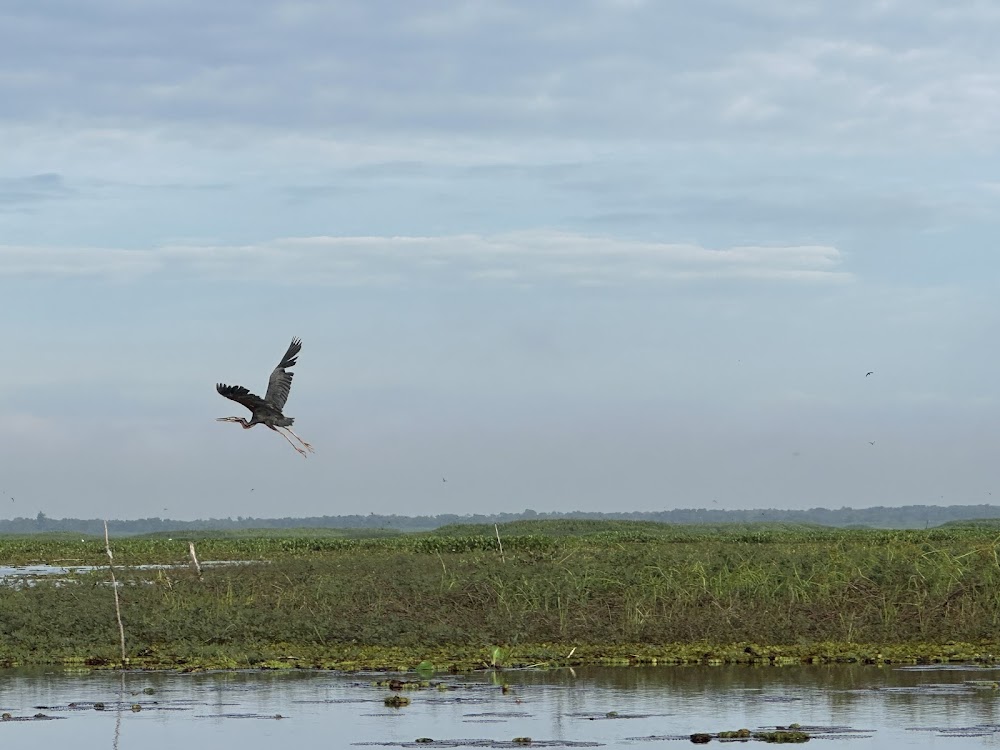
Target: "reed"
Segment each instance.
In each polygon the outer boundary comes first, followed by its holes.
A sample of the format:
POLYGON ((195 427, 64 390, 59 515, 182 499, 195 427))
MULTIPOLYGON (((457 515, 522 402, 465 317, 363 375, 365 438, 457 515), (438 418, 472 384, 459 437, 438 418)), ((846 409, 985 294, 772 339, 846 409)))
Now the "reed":
MULTIPOLYGON (((612 648, 635 644, 754 644, 762 648, 782 644, 819 649, 823 643, 900 645, 995 642, 1000 632, 1000 542, 995 529, 972 528, 919 531, 879 531, 765 527, 712 529, 645 526, 579 526, 574 533, 547 533, 545 521, 513 530, 506 528, 473 529, 379 539, 277 537, 199 538, 198 551, 203 561, 243 561, 229 566, 203 565, 200 577, 190 571, 188 539, 122 539, 115 542, 119 565, 113 619, 105 607, 94 573, 78 573, 62 584, 40 578, 35 586, 0 585, 0 660, 45 662, 74 657, 107 658, 108 624, 116 620, 125 660, 123 619, 128 621, 132 660, 208 659, 235 654, 243 665, 276 652, 319 655, 350 647, 426 649, 520 643, 555 644, 562 655, 572 647, 612 648), (143 570, 136 565, 151 562, 175 564, 169 570, 143 570), (495 565, 501 533, 504 565, 495 565)), ((75 556, 86 563, 101 545, 67 540, 0 539, 0 556, 19 550, 35 562, 75 556)), ((104 539, 105 555, 111 564, 110 543, 104 539)))

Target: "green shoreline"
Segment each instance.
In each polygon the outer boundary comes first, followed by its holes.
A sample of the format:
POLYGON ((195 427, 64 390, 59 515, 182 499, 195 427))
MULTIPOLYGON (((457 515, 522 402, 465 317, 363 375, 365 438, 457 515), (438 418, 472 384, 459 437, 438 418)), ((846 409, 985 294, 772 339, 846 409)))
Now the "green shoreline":
MULTIPOLYGON (((526 644, 511 648, 453 647, 407 648, 350 645, 326 649, 321 653, 291 646, 263 648, 250 655, 229 650, 191 655, 149 652, 130 657, 125 666, 128 670, 275 670, 400 671, 467 672, 480 670, 543 669, 596 666, 636 667, 643 666, 715 666, 782 667, 808 665, 896 665, 974 663, 993 665, 1000 663, 1000 642, 985 643, 911 644, 855 644, 833 643, 793 646, 762 646, 755 644, 588 645, 526 644)), ((1 667, 56 665, 117 670, 122 667, 120 656, 109 648, 105 653, 82 656, 37 654, 22 661, 9 658, 0 659, 1 667)))
MULTIPOLYGON (((411 670, 422 664, 438 671, 603 665, 717 665, 994 663, 1000 653, 1000 536, 994 526, 965 526, 914 531, 848 530, 768 524, 696 527, 649 523, 537 521, 492 528, 454 527, 431 533, 377 538, 308 533, 197 537, 162 535, 111 540, 129 669, 263 669, 411 670), (203 570, 195 572, 188 561, 189 542, 195 543, 203 570)), ((122 666, 120 636, 104 540, 63 537, 0 537, 0 563, 70 566, 57 575, 7 580, 0 588, 0 666, 55 665, 113 669, 122 666)))

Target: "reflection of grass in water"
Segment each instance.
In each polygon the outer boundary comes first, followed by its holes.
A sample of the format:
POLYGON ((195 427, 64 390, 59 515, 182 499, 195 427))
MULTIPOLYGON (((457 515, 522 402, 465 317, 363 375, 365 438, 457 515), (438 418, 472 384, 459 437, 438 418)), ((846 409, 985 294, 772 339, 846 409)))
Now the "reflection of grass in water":
MULTIPOLYGON (((533 663, 716 661, 771 662, 805 657, 879 660, 912 656, 955 658, 987 653, 993 643, 1000 616, 1000 560, 995 529, 973 527, 922 531, 841 530, 771 525, 692 527, 630 522, 534 521, 500 526, 506 563, 500 561, 494 527, 451 527, 440 532, 363 538, 328 534, 200 537, 198 555, 209 560, 261 560, 269 563, 204 569, 201 581, 187 570, 136 570, 143 563, 186 563, 189 535, 119 539, 114 548, 131 664, 211 664, 230 667, 331 664, 413 667, 423 659, 442 669, 452 664, 506 668, 533 663)), ((36 664, 74 657, 112 661, 118 636, 112 600, 100 573, 72 575, 73 584, 41 580, 29 587, 0 586, 0 660, 36 664)), ((99 565, 104 554, 104 539, 0 537, 0 558, 9 563, 54 562, 99 565)))

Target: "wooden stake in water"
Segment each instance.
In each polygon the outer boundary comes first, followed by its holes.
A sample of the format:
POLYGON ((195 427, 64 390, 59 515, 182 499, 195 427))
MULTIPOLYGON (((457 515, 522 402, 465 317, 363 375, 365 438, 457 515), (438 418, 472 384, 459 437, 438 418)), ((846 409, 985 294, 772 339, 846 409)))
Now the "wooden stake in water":
POLYGON ((189 553, 193 568, 199 577, 200 578, 202 574, 201 568, 196 555, 194 541, 189 542, 189 553))
POLYGON ((106 552, 109 559, 109 568, 114 594, 116 617, 119 628, 122 666, 124 668, 127 661, 124 629, 120 609, 120 603, 116 579, 113 566, 113 555, 110 547, 107 520, 105 520, 104 525, 106 548, 106 552))

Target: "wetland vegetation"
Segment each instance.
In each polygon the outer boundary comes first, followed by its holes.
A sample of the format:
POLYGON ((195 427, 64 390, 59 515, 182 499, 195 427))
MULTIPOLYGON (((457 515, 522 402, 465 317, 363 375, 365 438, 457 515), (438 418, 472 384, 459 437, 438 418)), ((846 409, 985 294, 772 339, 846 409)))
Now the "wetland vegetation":
MULTIPOLYGON (((107 521, 111 534, 117 537, 158 532, 174 533, 198 531, 245 531, 257 533, 266 528, 281 533, 296 529, 321 530, 380 530, 384 533, 428 531, 455 524, 506 524, 521 520, 651 521, 663 524, 694 524, 775 523, 818 524, 827 527, 922 529, 951 522, 964 523, 984 518, 1000 524, 1000 506, 985 503, 974 505, 911 505, 894 507, 781 509, 676 508, 667 510, 599 512, 592 511, 538 512, 531 509, 513 513, 505 512, 484 514, 384 515, 376 513, 309 517, 267 517, 208 518, 186 521, 157 517, 134 519, 111 519, 107 521)), ((50 518, 41 510, 35 516, 0 519, 0 534, 25 534, 64 532, 102 535, 105 519, 50 518)))
MULTIPOLYGON (((1000 648, 1000 536, 995 525, 968 524, 925 530, 894 531, 777 524, 682 525, 577 519, 554 521, 519 521, 499 526, 500 547, 494 525, 447 526, 428 533, 386 535, 375 530, 283 530, 162 534, 112 539, 130 667, 311 667, 411 669, 421 665, 438 669, 503 668, 532 664, 725 663, 779 664, 806 661, 992 661, 1000 648), (187 566, 188 542, 194 540, 200 561, 232 561, 233 565, 204 567, 200 576, 187 566)), ((0 536, 0 563, 100 567, 64 575, 6 579, 0 587, 0 664, 59 663, 119 665, 118 635, 103 539, 64 535, 0 536)))

